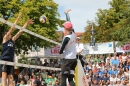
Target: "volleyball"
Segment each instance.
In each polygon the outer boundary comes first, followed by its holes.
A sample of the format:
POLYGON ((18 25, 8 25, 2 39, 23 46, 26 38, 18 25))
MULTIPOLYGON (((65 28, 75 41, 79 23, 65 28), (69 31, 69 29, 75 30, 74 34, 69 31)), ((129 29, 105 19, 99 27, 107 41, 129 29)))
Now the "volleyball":
POLYGON ((39 21, 42 23, 46 23, 47 19, 46 16, 42 15, 41 17, 40 15, 39 21))

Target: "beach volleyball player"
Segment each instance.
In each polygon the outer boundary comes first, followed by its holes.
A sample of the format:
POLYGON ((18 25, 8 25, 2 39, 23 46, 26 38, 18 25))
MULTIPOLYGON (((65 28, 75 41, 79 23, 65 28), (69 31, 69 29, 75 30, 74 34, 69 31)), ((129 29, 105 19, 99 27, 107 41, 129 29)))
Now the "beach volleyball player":
MULTIPOLYGON (((33 24, 33 20, 31 19, 27 21, 19 31, 18 34, 17 32, 15 36, 13 36, 11 35, 14 30, 15 26, 20 19, 21 17, 21 13, 20 13, 17 18, 15 22, 14 21, 14 25, 10 28, 8 32, 4 33, 2 43, 2 53, 0 59, 1 60, 7 61, 14 62, 14 58, 15 46, 14 48, 15 42, 22 33, 24 28, 26 28, 29 24, 33 24)), ((5 65, 1 65, 2 70, 1 68, 2 78, 2 86, 13 86, 13 80, 14 66, 5 65), (6 85, 7 77, 8 79, 8 85, 6 85)))
POLYGON ((75 47, 76 43, 76 36, 74 32, 72 22, 71 24, 70 19, 68 13, 70 10, 66 10, 65 13, 67 21, 63 24, 64 29, 66 36, 64 36, 62 43, 62 45, 60 49, 60 52, 58 53, 63 54, 63 59, 61 71, 62 73, 62 79, 61 86, 67 86, 66 83, 66 82, 67 77, 70 85, 71 86, 75 86, 75 84, 73 80, 74 76, 74 71, 77 64, 76 55, 76 45, 75 47))

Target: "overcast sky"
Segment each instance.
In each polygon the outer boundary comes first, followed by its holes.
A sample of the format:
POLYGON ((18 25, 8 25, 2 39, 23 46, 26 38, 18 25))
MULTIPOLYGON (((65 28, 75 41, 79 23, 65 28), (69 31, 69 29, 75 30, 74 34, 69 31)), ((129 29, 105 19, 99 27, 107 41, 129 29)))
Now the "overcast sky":
MULTIPOLYGON (((73 26, 76 32, 84 32, 84 29, 87 24, 87 22, 86 24, 87 20, 91 20, 90 21, 94 20, 96 16, 96 11, 97 13, 99 8, 104 9, 109 9, 110 7, 111 6, 107 3, 112 0, 54 0, 54 3, 55 1, 58 5, 59 4, 58 10, 60 14, 60 18, 62 19, 66 19, 65 16, 64 11, 65 9, 69 9, 73 10, 69 12, 69 13, 71 20, 72 24, 73 22, 73 26)), ((59 30, 63 30, 63 28, 59 28, 59 30)))

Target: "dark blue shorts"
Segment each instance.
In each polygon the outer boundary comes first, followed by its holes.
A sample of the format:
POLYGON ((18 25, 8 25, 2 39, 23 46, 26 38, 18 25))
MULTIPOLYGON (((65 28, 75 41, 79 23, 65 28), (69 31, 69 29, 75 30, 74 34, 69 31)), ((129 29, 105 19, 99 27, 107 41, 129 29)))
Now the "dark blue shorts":
POLYGON ((9 74, 13 75, 14 73, 14 66, 6 65, 0 65, 0 73, 5 72, 7 72, 7 75, 11 75, 9 74))

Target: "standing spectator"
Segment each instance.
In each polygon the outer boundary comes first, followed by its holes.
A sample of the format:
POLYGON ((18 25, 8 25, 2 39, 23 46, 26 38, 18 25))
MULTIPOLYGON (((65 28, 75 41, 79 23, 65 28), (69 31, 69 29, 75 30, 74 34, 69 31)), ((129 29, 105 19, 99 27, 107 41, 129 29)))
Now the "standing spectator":
POLYGON ((80 37, 77 37, 76 40, 76 44, 77 56, 76 54, 77 60, 78 58, 81 62, 83 68, 84 64, 84 62, 82 58, 84 57, 81 55, 81 54, 84 49, 84 47, 82 43, 81 44, 81 40, 80 37))
POLYGON ((47 59, 44 59, 44 63, 43 66, 47 67, 49 64, 47 61, 47 59))

